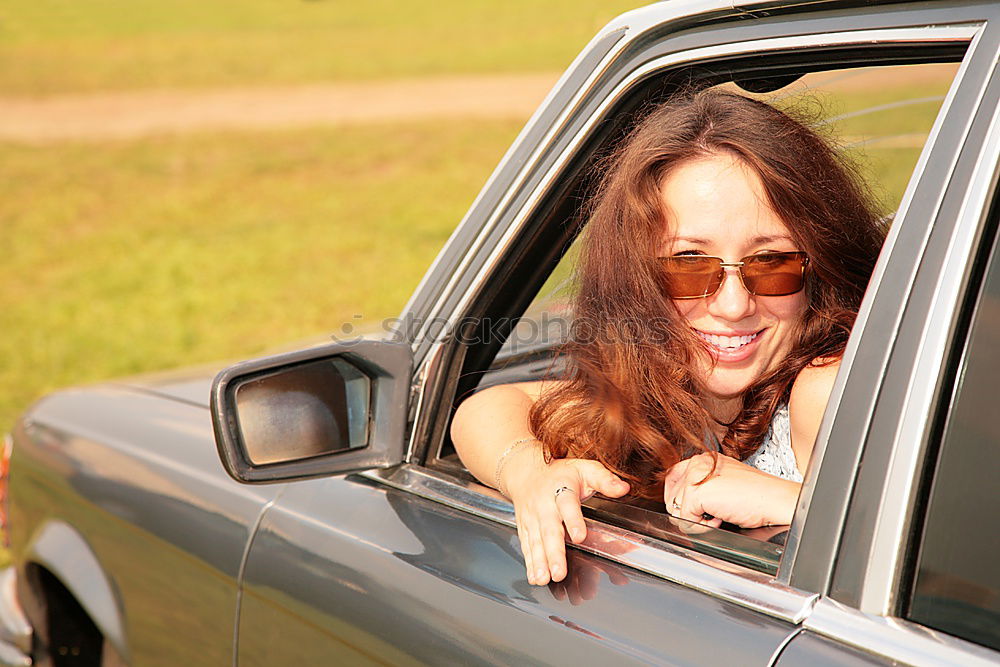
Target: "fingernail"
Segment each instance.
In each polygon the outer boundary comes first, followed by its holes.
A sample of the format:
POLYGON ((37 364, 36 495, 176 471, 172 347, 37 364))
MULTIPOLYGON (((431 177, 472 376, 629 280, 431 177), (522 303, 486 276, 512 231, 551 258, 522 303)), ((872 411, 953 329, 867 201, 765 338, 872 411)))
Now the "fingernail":
POLYGON ((543 582, 546 578, 546 573, 542 568, 537 569, 535 574, 536 582, 539 583, 543 582))

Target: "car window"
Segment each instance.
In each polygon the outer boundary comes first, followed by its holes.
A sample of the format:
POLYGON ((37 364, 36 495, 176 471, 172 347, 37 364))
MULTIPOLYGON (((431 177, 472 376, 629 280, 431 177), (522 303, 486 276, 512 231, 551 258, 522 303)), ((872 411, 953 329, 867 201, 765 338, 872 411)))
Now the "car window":
MULTIPOLYGON (((942 52, 933 53, 925 64, 908 57, 906 65, 872 67, 867 64, 879 61, 871 54, 844 61, 866 65, 836 68, 803 65, 803 74, 788 85, 759 95, 776 106, 793 105, 852 157, 871 186, 885 216, 891 220, 901 202, 949 89, 959 69, 957 51, 947 56, 956 62, 942 63, 942 52)), ((571 330, 574 271, 580 248, 576 232, 586 223, 582 203, 594 184, 587 179, 595 160, 606 154, 628 124, 620 118, 647 106, 675 85, 690 85, 690 71, 665 71, 657 93, 655 83, 642 88, 647 98, 623 102, 606 111, 608 122, 595 125, 605 131, 601 142, 589 142, 589 156, 574 156, 571 184, 560 183, 557 202, 537 207, 539 223, 565 231, 544 239, 561 238, 563 246, 545 251, 554 260, 539 280, 539 265, 523 259, 523 274, 506 264, 502 284, 492 283, 491 290, 509 303, 521 304, 516 313, 486 306, 486 312, 520 317, 507 338, 488 355, 473 346, 467 347, 454 401, 456 407, 469 393, 497 384, 560 376, 564 364, 557 351, 571 330)), ((782 556, 786 531, 740 531, 729 525, 730 533, 716 529, 690 531, 684 526, 663 529, 665 507, 637 502, 621 503, 590 500, 585 512, 592 518, 773 575, 782 556)), ((756 54, 751 65, 704 74, 706 85, 733 86, 733 70, 768 81, 767 54, 756 54)), ((448 429, 438 426, 442 441, 431 449, 428 465, 461 474, 464 469, 446 434, 448 429)), ((520 250, 523 258, 533 251, 520 250)))
MULTIPOLYGON (((813 123, 855 161, 886 215, 891 217, 898 207, 941 105, 957 71, 958 63, 927 63, 923 64, 857 68, 810 73, 776 92, 757 96, 779 107, 793 107, 801 113, 815 116, 813 123)), ((573 291, 573 272, 579 252, 578 243, 574 243, 538 292, 498 355, 501 359, 551 346, 565 340, 572 320, 569 305, 573 291)))
POLYGON ((983 286, 972 307, 965 340, 958 341, 954 386, 946 414, 936 461, 932 467, 922 529, 917 546, 913 580, 906 617, 921 624, 994 649, 1000 649, 1000 569, 995 562, 1000 554, 1000 496, 997 492, 996 475, 1000 467, 1000 424, 995 415, 996 378, 1000 375, 1000 346, 996 345, 1000 331, 1000 257, 995 239, 983 286))

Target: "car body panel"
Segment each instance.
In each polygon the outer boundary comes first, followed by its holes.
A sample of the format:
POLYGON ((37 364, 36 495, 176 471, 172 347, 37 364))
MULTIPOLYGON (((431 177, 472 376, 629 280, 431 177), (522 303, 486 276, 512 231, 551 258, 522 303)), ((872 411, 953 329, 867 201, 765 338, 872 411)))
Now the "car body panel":
POLYGON ((841 644, 822 636, 806 631, 796 634, 782 651, 776 663, 777 667, 849 667, 859 665, 890 665, 898 663, 881 656, 877 656, 865 651, 851 647, 845 647, 841 644))
POLYGON ((669 655, 673 664, 699 665, 717 661, 738 664, 764 664, 796 626, 576 550, 571 551, 573 575, 567 583, 536 588, 526 583, 517 537, 510 528, 355 476, 294 483, 265 513, 248 557, 240 616, 240 665, 311 664, 329 661, 472 664, 608 664, 649 664, 669 655), (707 640, 706 627, 728 638, 724 644, 707 640))
POLYGON ((165 374, 157 374, 150 376, 144 376, 122 380, 118 383, 133 390, 139 390, 164 397, 168 399, 185 402, 195 406, 208 408, 211 387, 214 377, 222 367, 214 367, 208 368, 199 368, 165 374))
MULTIPOLYGON (((57 524, 70 525, 106 575, 129 636, 123 651, 138 663, 173 665, 184 663, 193 650, 213 665, 231 660, 239 571, 251 531, 263 506, 281 490, 280 486, 247 486, 234 483, 224 471, 217 454, 208 409, 111 385, 54 394, 36 404, 14 432, 15 447, 12 462, 17 470, 10 483, 12 524, 11 536, 20 564, 30 563, 32 546, 57 524)), ((69 590, 85 591, 96 584, 78 564, 81 559, 43 559, 69 590)), ((22 600, 31 594, 22 589, 22 600)), ((27 577, 18 578, 22 588, 27 577)))

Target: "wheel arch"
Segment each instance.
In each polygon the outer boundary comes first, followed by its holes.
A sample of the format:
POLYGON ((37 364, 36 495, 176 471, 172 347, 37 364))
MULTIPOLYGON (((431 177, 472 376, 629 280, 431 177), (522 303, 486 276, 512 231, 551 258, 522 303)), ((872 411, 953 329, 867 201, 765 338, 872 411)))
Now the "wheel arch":
POLYGON ((24 551, 21 568, 21 574, 18 578, 20 600, 27 602, 25 595, 34 597, 45 595, 45 590, 39 590, 38 579, 30 573, 33 568, 45 570, 70 593, 106 640, 127 661, 129 655, 125 631, 123 606, 112 582, 84 537, 74 528, 66 522, 54 519, 46 522, 36 533, 24 551))

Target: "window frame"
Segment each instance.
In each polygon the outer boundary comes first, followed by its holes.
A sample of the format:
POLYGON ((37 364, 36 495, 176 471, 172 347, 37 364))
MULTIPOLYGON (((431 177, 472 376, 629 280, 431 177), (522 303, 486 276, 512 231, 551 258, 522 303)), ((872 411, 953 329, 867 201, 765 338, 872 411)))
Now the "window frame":
MULTIPOLYGON (((924 48, 937 44, 971 44, 981 27, 951 8, 915 9, 897 8, 880 13, 862 11, 863 22, 845 16, 808 15, 800 34, 771 36, 726 42, 723 35, 694 31, 700 47, 683 46, 651 59, 645 38, 659 26, 665 11, 662 7, 637 11, 623 17, 635 19, 581 87, 521 171, 519 179, 471 244, 447 286, 433 299, 415 299, 429 308, 425 312, 455 322, 468 314, 509 257, 516 241, 576 150, 617 100, 645 77, 712 58, 745 56, 762 51, 812 53, 848 48, 924 48), (616 64, 619 80, 609 74, 616 58, 625 62, 616 64), (548 152, 562 132, 557 153, 548 152), (592 110, 583 102, 589 98, 592 110)), ((586 551, 796 624, 805 620, 824 588, 807 578, 790 583, 795 558, 784 557, 776 578, 721 560, 699 555, 697 559, 685 548, 588 519, 588 528, 597 535, 626 540, 637 548, 626 555, 615 555, 597 547, 582 545, 586 551)), ((415 348, 422 351, 414 384, 413 421, 407 464, 395 470, 365 473, 380 482, 513 527, 513 513, 510 503, 488 488, 446 472, 420 467, 430 442, 441 437, 441 415, 454 395, 457 374, 462 365, 462 350, 446 341, 415 341, 415 348)), ((794 552, 805 525, 805 510, 816 493, 813 487, 800 501, 789 549, 794 552)), ((830 550, 824 561, 832 567, 837 535, 817 547, 830 550)), ((917 172, 925 166, 937 132, 933 132, 918 163, 917 172)), ((970 47, 951 89, 959 85, 972 52, 970 47)), ((920 174, 915 172, 901 209, 905 208, 920 174)), ((736 27, 726 26, 719 29, 740 35, 745 22, 736 27)), ((787 31, 789 23, 761 23, 787 31)), ((832 420, 829 413, 823 423, 828 437, 832 420)), ((608 36, 621 29, 614 22, 607 30, 608 36)), ((845 370, 837 381, 842 394, 845 370)), ((546 114, 543 107, 533 121, 546 114)), ((946 114, 943 106, 938 121, 946 114)))

